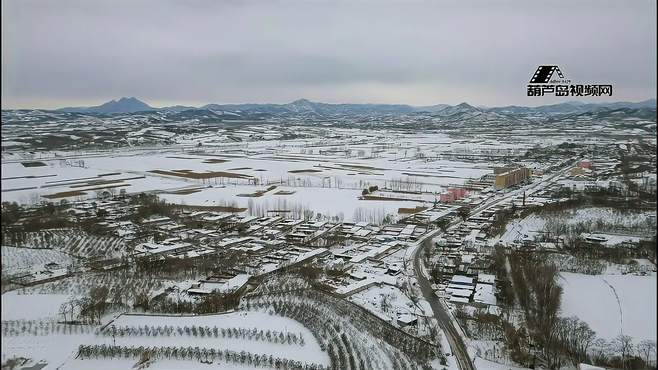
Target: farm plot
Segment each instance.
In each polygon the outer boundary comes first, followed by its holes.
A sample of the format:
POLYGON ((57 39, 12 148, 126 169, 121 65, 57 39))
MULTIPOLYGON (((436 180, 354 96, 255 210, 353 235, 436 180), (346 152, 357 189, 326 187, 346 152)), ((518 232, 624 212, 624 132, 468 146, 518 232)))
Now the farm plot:
POLYGON ((441 355, 439 347, 409 335, 392 326, 360 307, 330 294, 311 289, 306 281, 291 278, 286 280, 272 279, 260 285, 255 292, 243 298, 241 302, 242 307, 271 311, 277 316, 288 317, 298 321, 311 330, 323 349, 327 350, 333 368, 372 369, 409 369, 422 367, 441 355))
POLYGON ((74 259, 69 255, 56 250, 46 249, 18 248, 16 247, 2 246, 1 250, 3 269, 4 272, 10 275, 23 271, 27 271, 33 268, 43 268, 44 264, 55 263, 64 267, 73 263, 74 259))
POLYGON ((121 189, 126 189, 127 192, 136 192, 179 187, 186 183, 163 177, 148 177, 142 173, 126 173, 120 164, 126 159, 118 157, 113 159, 116 164, 109 169, 89 167, 89 158, 80 161, 58 160, 43 160, 45 166, 37 167, 24 167, 19 163, 2 163, 2 201, 13 201, 24 204, 36 203, 45 199, 56 201, 67 198, 74 199, 96 196, 96 192, 106 189, 117 192, 121 189))
POLYGON ((20 289, 19 292, 23 294, 61 294, 73 297, 79 297, 87 295, 92 288, 104 286, 109 289, 109 296, 113 301, 123 304, 131 304, 132 300, 140 294, 148 294, 152 296, 156 293, 161 292, 167 287, 177 285, 177 281, 146 276, 138 275, 123 270, 113 271, 86 273, 83 275, 76 275, 59 280, 20 289))
POLYGON ((27 334, 15 336, 2 336, 2 360, 3 362, 11 358, 21 357, 31 359, 33 363, 44 363, 48 365, 45 369, 53 369, 57 368, 65 362, 73 359, 76 355, 79 344, 90 342, 94 337, 93 331, 89 327, 77 325, 55 325, 53 333, 41 335, 27 334))
POLYGON ((126 245, 123 239, 111 236, 101 236, 91 235, 78 230, 62 229, 55 230, 47 230, 35 232, 3 235, 3 244, 38 249, 53 249, 75 257, 86 258, 105 258, 120 257, 126 250, 126 245))
POLYGON ((161 169, 148 171, 155 174, 168 176, 179 177, 189 179, 205 180, 209 179, 218 178, 251 179, 252 177, 250 176, 232 172, 219 171, 197 172, 190 170, 162 170, 161 169))
POLYGON ((15 357, 21 357, 32 359, 35 363, 40 361, 49 364, 51 368, 55 368, 68 358, 73 357, 79 344, 89 342, 94 334, 94 326, 65 324, 60 323, 59 307, 71 298, 67 294, 23 294, 17 291, 13 291, 2 294, 2 361, 15 357))
MULTIPOLYGON (((441 191, 444 187, 463 182, 490 172, 489 168, 482 164, 433 159, 406 153, 413 147, 413 152, 429 154, 436 150, 437 137, 432 140, 410 137, 400 144, 392 146, 384 153, 373 143, 354 145, 341 145, 348 155, 337 155, 337 147, 327 144, 327 140, 320 140, 315 144, 298 141, 289 141, 273 156, 272 142, 252 142, 248 149, 244 148, 228 154, 222 150, 175 155, 175 151, 164 154, 125 151, 111 156, 91 156, 82 160, 42 160, 46 166, 35 168, 24 167, 19 163, 2 163, 2 171, 10 175, 2 178, 3 187, 14 191, 3 193, 3 200, 31 203, 42 200, 43 195, 52 200, 94 197, 97 191, 125 189, 127 193, 175 190, 189 184, 237 185, 256 184, 266 187, 272 185, 287 186, 292 188, 307 187, 358 190, 375 185, 397 191, 441 191), (45 175, 56 177, 41 177, 45 175)), ((378 142, 383 138, 372 136, 363 136, 362 140, 378 142)), ((439 135, 450 143, 450 138, 439 135)))
POLYGON ((656 318, 655 313, 657 308, 656 287, 656 275, 646 276, 624 275, 588 275, 572 273, 561 273, 560 283, 563 288, 563 292, 561 312, 561 316, 576 316, 587 323, 596 333, 598 337, 609 340, 622 333, 633 337, 636 342, 647 339, 656 341, 656 318))
POLYGON ((291 217, 302 218, 304 210, 311 211, 314 217, 319 213, 321 217, 330 218, 336 217, 346 221, 362 221, 378 223, 387 215, 391 215, 395 219, 400 208, 414 208, 421 203, 417 201, 381 200, 360 200, 361 191, 357 190, 332 188, 278 187, 276 191, 262 192, 262 187, 245 185, 207 188, 190 194, 161 194, 162 198, 169 202, 189 205, 210 206, 224 204, 233 204, 237 207, 249 209, 250 214, 262 216, 273 210, 289 210, 291 217), (238 196, 241 194, 260 194, 260 196, 238 196))
POLYGON ((94 346, 111 345, 126 347, 176 348, 198 347, 210 351, 246 352, 251 356, 266 357, 272 356, 291 361, 298 361, 305 364, 329 366, 329 357, 321 348, 310 331, 298 322, 287 318, 270 315, 264 312, 238 311, 229 313, 197 316, 161 316, 139 315, 122 315, 115 320, 98 335, 90 345, 94 346))
POLYGON ((239 311, 229 313, 194 316, 161 316, 137 314, 127 314, 119 316, 103 329, 93 326, 59 326, 55 323, 24 321, 3 322, 3 359, 18 356, 40 360, 63 369, 80 369, 99 368, 130 369, 143 355, 149 354, 154 368, 203 368, 212 363, 223 368, 250 369, 255 367, 301 369, 323 369, 329 367, 329 358, 309 330, 294 320, 261 312, 239 311))
POLYGON ((2 320, 38 320, 49 319, 53 320, 57 319, 59 307, 64 302, 70 297, 65 294, 24 294, 20 291, 12 291, 2 294, 2 320))
POLYGON ((38 161, 32 161, 30 162, 22 162, 21 164, 25 167, 41 167, 46 166, 46 164, 42 162, 38 161))
MULTIPOLYGON (((259 358, 259 363, 251 362, 247 362, 250 360, 245 353, 245 364, 237 362, 227 362, 223 357, 219 358, 217 350, 215 353, 216 359, 203 362, 195 358, 193 361, 185 360, 163 359, 159 358, 153 362, 148 363, 148 370, 170 370, 175 369, 198 370, 218 369, 225 370, 242 370, 265 369, 274 367, 276 363, 274 359, 272 365, 269 364, 269 360, 265 363, 261 363, 259 358)), ((98 370, 134 370, 138 359, 134 358, 130 359, 121 358, 103 359, 87 358, 83 360, 77 359, 68 361, 59 369, 64 370, 87 370, 91 369, 98 370)), ((194 355, 194 348, 190 351, 185 351, 186 355, 190 354, 194 355)), ((198 357, 201 359, 205 357, 198 357)))

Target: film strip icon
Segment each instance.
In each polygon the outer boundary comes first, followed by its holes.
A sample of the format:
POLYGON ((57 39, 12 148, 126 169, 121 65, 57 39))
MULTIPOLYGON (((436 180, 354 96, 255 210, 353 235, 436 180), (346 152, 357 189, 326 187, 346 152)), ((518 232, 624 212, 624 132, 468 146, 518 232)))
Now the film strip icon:
POLYGON ((544 66, 539 66, 530 81, 530 83, 548 83, 555 72, 561 78, 565 78, 561 71, 557 65, 546 65, 544 66))

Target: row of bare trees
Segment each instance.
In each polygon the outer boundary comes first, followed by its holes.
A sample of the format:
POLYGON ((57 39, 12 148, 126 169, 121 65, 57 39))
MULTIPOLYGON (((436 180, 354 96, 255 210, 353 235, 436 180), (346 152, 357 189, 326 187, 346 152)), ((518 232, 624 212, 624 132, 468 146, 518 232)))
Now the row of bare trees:
POLYGON ((389 213, 383 208, 378 209, 374 208, 357 207, 354 211, 353 220, 355 222, 366 222, 379 225, 384 224, 391 224, 394 220, 394 216, 389 213))
POLYGON ((437 356, 441 357, 438 348, 431 344, 417 339, 393 327, 389 324, 347 301, 337 298, 330 294, 310 287, 308 282, 281 278, 262 283, 257 290, 244 297, 242 304, 253 309, 267 309, 280 316, 288 317, 300 322, 312 332, 322 349, 327 351, 331 359, 333 367, 339 369, 366 369, 386 366, 386 360, 381 358, 383 354, 395 368, 423 368, 429 361, 437 356), (384 342, 374 347, 362 343, 364 334, 377 338, 382 338, 384 342))
POLYGON ((601 338, 596 339, 592 344, 589 352, 593 363, 600 366, 627 369, 655 369, 657 364, 656 359, 656 342, 653 340, 646 339, 636 343, 633 338, 627 335, 621 334, 616 337, 608 341, 601 338))
POLYGON ((141 362, 160 359, 187 360, 195 360, 209 365, 215 361, 229 363, 245 364, 256 367, 266 367, 280 369, 311 370, 321 370, 326 368, 322 364, 309 363, 262 354, 256 354, 245 351, 240 352, 223 349, 191 347, 154 347, 116 346, 103 344, 101 345, 80 345, 78 349, 78 359, 98 359, 107 358, 111 359, 120 358, 139 358, 141 362))
POLYGON ((293 344, 306 345, 302 335, 288 332, 284 333, 279 331, 238 328, 223 328, 203 326, 186 326, 182 327, 166 326, 145 326, 110 326, 101 331, 100 334, 106 336, 130 337, 131 336, 154 336, 152 337, 164 336, 168 337, 175 336, 183 336, 225 338, 242 339, 262 341, 285 344, 293 344))
POLYGON ((87 325, 69 324, 65 324, 59 323, 53 320, 2 320, 2 337, 28 335, 38 336, 56 334, 61 334, 65 335, 70 334, 87 334, 92 332, 92 327, 87 325))

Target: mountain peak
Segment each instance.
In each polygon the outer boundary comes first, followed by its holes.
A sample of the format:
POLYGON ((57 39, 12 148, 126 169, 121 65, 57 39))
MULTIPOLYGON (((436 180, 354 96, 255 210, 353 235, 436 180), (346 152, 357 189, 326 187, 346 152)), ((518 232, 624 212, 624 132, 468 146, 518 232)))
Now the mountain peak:
POLYGON ((147 104, 134 97, 122 97, 117 100, 114 99, 97 106, 87 107, 61 108, 61 111, 88 113, 131 113, 143 111, 149 111, 154 109, 147 104))
POLYGON ((154 109, 147 104, 134 97, 123 97, 118 100, 113 100, 109 102, 103 104, 97 107, 92 107, 92 109, 95 108, 98 112, 103 113, 129 113, 141 111, 146 111, 154 109))
POLYGON ((307 113, 312 112, 316 112, 315 105, 316 104, 306 99, 302 98, 294 101, 288 104, 286 104, 286 107, 292 111, 298 113, 306 112, 307 113))
POLYGON ((311 104, 313 103, 309 100, 304 98, 300 98, 302 99, 298 99, 288 104, 293 105, 307 104, 311 104))

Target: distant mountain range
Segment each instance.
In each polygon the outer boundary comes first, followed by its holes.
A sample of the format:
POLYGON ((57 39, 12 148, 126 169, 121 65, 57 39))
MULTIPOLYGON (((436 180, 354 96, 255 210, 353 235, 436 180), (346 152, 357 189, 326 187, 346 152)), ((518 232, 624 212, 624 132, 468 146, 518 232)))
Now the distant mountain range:
POLYGON ((640 109, 645 108, 656 109, 656 99, 651 99, 639 102, 588 103, 576 102, 568 102, 534 107, 518 106, 488 107, 475 107, 465 102, 454 106, 445 104, 417 107, 400 104, 333 104, 317 102, 301 99, 285 104, 208 104, 200 107, 184 106, 179 105, 159 108, 154 108, 134 97, 124 97, 117 100, 113 100, 97 106, 87 107, 69 107, 56 110, 61 112, 109 114, 160 111, 181 113, 187 111, 209 111, 216 115, 237 114, 269 114, 276 115, 295 114, 321 116, 327 116, 345 114, 398 114, 420 112, 425 112, 433 115, 448 116, 460 113, 475 113, 489 112, 503 114, 545 114, 549 115, 581 113, 626 108, 640 109))
POLYGON ((564 113, 580 113, 603 110, 611 110, 625 108, 639 109, 642 108, 656 108, 656 99, 649 99, 641 102, 623 102, 601 103, 584 103, 575 101, 535 107, 511 106, 488 108, 484 108, 490 111, 501 113, 531 113, 536 112, 557 114, 564 113))

